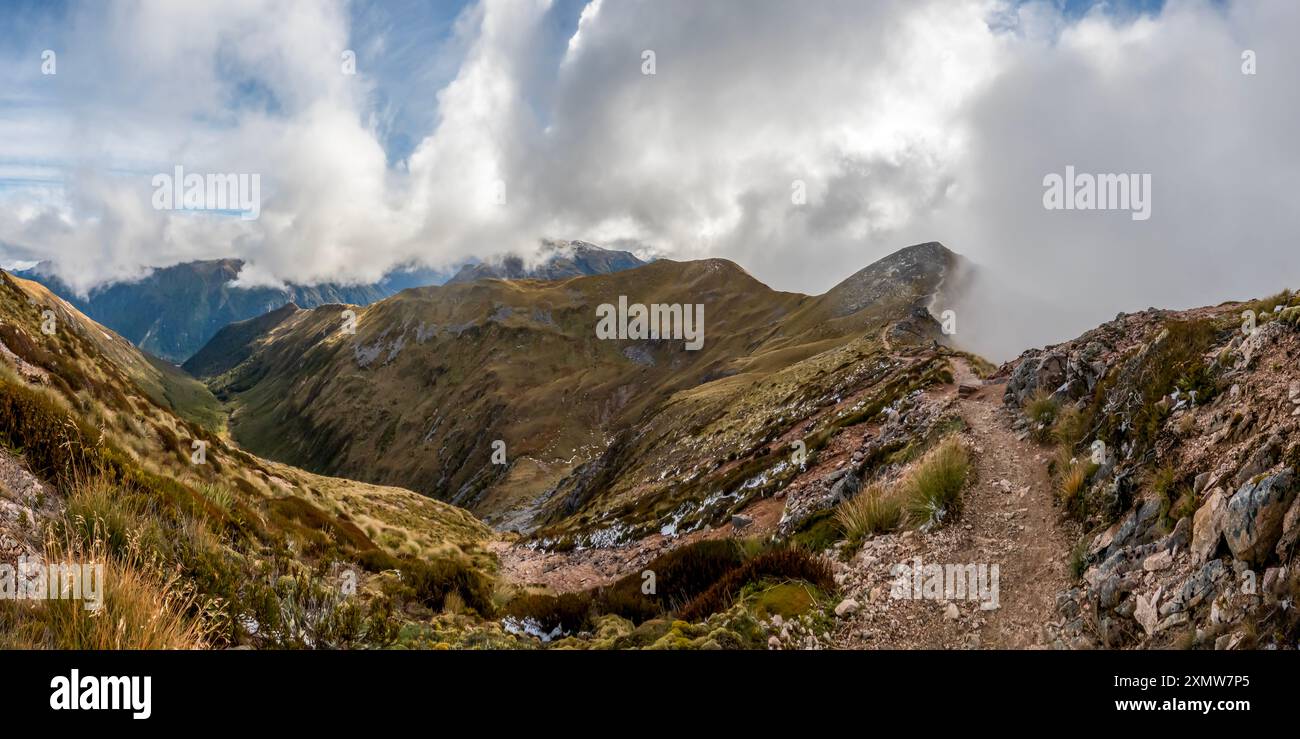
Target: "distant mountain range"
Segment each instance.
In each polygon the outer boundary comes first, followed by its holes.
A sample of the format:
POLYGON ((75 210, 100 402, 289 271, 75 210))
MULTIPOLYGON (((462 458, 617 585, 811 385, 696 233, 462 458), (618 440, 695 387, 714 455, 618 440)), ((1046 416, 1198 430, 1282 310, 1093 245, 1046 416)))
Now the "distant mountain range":
POLYGON ((263 314, 291 302, 304 307, 335 303, 366 305, 393 293, 381 284, 350 286, 327 284, 313 286, 289 285, 283 288, 265 287, 243 288, 229 285, 239 274, 244 262, 235 258, 189 262, 158 269, 139 281, 116 283, 93 291, 88 298, 81 298, 42 264, 18 275, 41 283, 93 319, 115 330, 141 349, 172 362, 181 362, 202 346, 220 329, 227 324, 263 314))
MULTIPOLYGON (((403 290, 448 282, 450 273, 426 268, 396 269, 377 283, 357 285, 326 283, 312 286, 289 284, 284 287, 236 287, 229 284, 237 278, 244 263, 238 259, 218 259, 184 263, 157 269, 139 281, 117 283, 95 289, 87 298, 80 297, 54 274, 48 262, 14 274, 40 283, 96 321, 111 328, 145 351, 176 364, 186 361, 226 325, 259 317, 289 304, 308 309, 328 304, 368 305, 403 290)), ((545 242, 542 262, 529 268, 519 257, 509 256, 462 266, 449 280, 455 283, 488 278, 511 279, 531 278, 554 279, 619 271, 644 264, 629 252, 607 250, 582 242, 545 242)))
POLYGON ((581 276, 612 273, 641 266, 646 263, 628 251, 609 250, 581 241, 547 241, 542 244, 544 258, 541 263, 530 267, 519 257, 511 255, 495 260, 464 265, 447 283, 460 283, 489 278, 504 279, 532 279, 558 280, 581 276))

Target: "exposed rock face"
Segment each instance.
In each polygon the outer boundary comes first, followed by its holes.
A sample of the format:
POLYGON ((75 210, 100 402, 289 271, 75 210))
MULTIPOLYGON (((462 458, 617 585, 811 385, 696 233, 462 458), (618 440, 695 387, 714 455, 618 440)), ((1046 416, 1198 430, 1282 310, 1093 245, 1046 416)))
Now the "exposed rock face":
POLYGON ((581 241, 543 241, 541 255, 544 260, 532 266, 516 255, 504 255, 499 258, 475 264, 464 265, 449 279, 447 284, 469 282, 481 279, 528 279, 558 280, 585 275, 607 274, 642 266, 646 263, 628 251, 606 249, 581 241))
POLYGON ((1222 539, 1227 510, 1227 499, 1220 490, 1215 488, 1194 516, 1191 550, 1196 562, 1203 562, 1214 554, 1222 539))
POLYGON ((1106 366, 1100 359, 1105 350, 1098 342, 1090 342, 1080 349, 1052 349, 1023 358, 1012 373, 1007 383, 1004 399, 1009 405, 1020 406, 1041 389, 1047 391, 1057 400, 1076 400, 1091 393, 1099 379, 1105 374, 1106 366))
POLYGON ((1263 564, 1282 535, 1284 516, 1296 497, 1293 471, 1288 468, 1280 473, 1246 484, 1234 494, 1228 502, 1224 525, 1224 535, 1235 558, 1254 565, 1263 564))
POLYGON ((1079 549, 1084 562, 1081 582, 1057 595, 1058 622, 1048 624, 1049 641, 1057 648, 1190 645, 1225 649, 1293 646, 1283 619, 1269 615, 1286 613, 1300 586, 1300 566, 1294 557, 1300 541, 1300 412, 1300 380, 1294 359, 1300 352, 1300 305, 1267 312, 1253 333, 1244 334, 1239 320, 1242 305, 1224 305, 1178 313, 1154 310, 1120 316, 1070 342, 1025 353, 994 375, 1006 378, 1005 403, 1017 409, 1034 394, 1045 391, 1061 404, 1079 408, 1087 427, 1069 455, 1080 459, 1099 440, 1105 453, 1082 492, 1089 524, 1107 524, 1079 549), (1095 612, 1091 624, 1078 615, 1095 612))

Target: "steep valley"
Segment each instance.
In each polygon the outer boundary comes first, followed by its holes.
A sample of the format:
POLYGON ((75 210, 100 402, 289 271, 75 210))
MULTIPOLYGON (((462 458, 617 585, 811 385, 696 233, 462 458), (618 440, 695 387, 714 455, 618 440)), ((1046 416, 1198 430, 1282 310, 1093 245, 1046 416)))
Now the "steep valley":
MULTIPOLYGON (((165 564, 185 568, 193 600, 178 616, 203 626, 201 646, 372 646, 530 648, 1295 648, 1297 635, 1300 419, 1300 300, 1292 295, 1190 310, 1123 314, 1072 341, 1026 352, 997 368, 955 346, 930 311, 947 304, 946 281, 962 258, 931 242, 902 249, 816 297, 773 291, 727 260, 659 261, 619 272, 553 280, 485 278, 409 290, 365 306, 285 307, 223 329, 186 365, 203 383, 136 350, 38 285, 6 275, 0 290, 2 488, 0 530, 7 548, 35 555, 96 514, 105 520, 84 546, 106 539, 119 563, 141 565, 128 541, 144 536, 165 564), (704 346, 690 351, 682 339, 599 339, 595 330, 597 305, 630 303, 705 306, 704 346), (943 570, 977 576, 956 592, 943 570)), ((54 637, 30 617, 0 610, 21 645, 49 645, 54 637)), ((966 311, 962 324, 998 319, 966 311)))

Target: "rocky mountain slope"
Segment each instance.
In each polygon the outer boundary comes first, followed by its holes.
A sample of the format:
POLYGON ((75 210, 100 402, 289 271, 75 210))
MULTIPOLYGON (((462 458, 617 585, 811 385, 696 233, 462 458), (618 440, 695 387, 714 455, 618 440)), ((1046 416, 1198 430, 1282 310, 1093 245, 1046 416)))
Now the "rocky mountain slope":
POLYGON ((1035 408, 1028 432, 1038 434, 1050 429, 1058 446, 1052 465, 1062 512, 1088 529, 1073 552, 1077 583, 1057 596, 1058 618, 1048 627, 1057 646, 1188 646, 1228 648, 1296 646, 1300 573, 1295 555, 1300 529, 1297 471, 1300 455, 1299 302, 1288 292, 1260 301, 1179 312, 1153 310, 1119 317, 1068 343, 1028 352, 1004 368, 1007 403, 1035 408))
MULTIPOLYGON (((52 534, 114 549, 114 562, 170 593, 137 556, 146 550, 188 573, 182 584, 197 599, 165 612, 205 627, 178 640, 188 645, 575 648, 1114 648, 1289 649, 1297 647, 1300 426, 1300 300, 1288 293, 1249 303, 1121 315, 1069 342, 1029 351, 998 368, 947 344, 926 307, 940 306, 959 258, 938 244, 921 244, 887 256, 818 297, 772 291, 727 261, 657 262, 622 272, 552 281, 490 279, 410 290, 368 306, 288 307, 223 330, 191 364, 206 386, 150 359, 37 285, 4 275, 0 303, 0 542, 8 553, 60 552, 52 534), (693 351, 684 339, 597 339, 597 305, 628 302, 704 304, 704 345, 693 351), (334 587, 347 572, 357 579, 357 600, 334 587), (207 464, 193 464, 193 440, 207 442, 207 464), (87 535, 76 521, 103 521, 87 535)), ((64 644, 53 625, 0 602, 0 632, 17 646, 64 644)))
MULTIPOLYGON (((631 573, 653 571, 669 553, 720 541, 769 537, 820 552, 833 573, 833 587, 803 585, 813 602, 801 601, 771 581, 740 591, 740 605, 708 620, 712 627, 666 629, 682 645, 706 646, 735 632, 769 648, 1124 648, 1295 649, 1300 643, 1296 549, 1300 531, 1300 434, 1300 383, 1294 363, 1300 348, 1300 300, 1286 292, 1271 298, 1179 312, 1154 310, 1121 316, 1070 342, 1026 353, 996 370, 943 347, 885 344, 889 355, 914 367, 937 360, 945 371, 851 423, 837 426, 802 467, 738 508, 729 521, 683 534, 667 531, 605 548, 499 548, 506 573, 553 590, 599 594, 631 573), (956 444, 961 472, 950 476, 961 493, 939 507, 906 504, 941 478, 935 473, 947 444, 956 444)), ((560 641, 567 646, 627 646, 650 627, 616 615, 603 615, 591 627, 595 633, 560 641)), ((798 414, 800 430, 817 428, 817 416, 798 414)))

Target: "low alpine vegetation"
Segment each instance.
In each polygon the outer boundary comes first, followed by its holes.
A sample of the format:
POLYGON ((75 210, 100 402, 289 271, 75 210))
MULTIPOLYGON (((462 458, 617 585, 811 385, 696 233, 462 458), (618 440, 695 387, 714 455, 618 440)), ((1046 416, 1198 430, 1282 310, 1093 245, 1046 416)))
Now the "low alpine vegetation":
POLYGON ((916 465, 902 483, 903 496, 906 502, 907 515, 910 522, 924 528, 936 526, 946 522, 960 510, 961 494, 970 470, 970 453, 958 436, 951 436, 941 442, 927 453, 916 465))
POLYGON ((904 518, 903 503, 896 492, 878 483, 872 483, 863 488, 857 495, 837 506, 835 510, 835 519, 845 537, 853 546, 872 535, 894 531, 902 525, 904 518))
POLYGON ((1050 392, 1043 388, 1039 388, 1025 403, 1023 411, 1031 424, 1031 432, 1037 441, 1045 441, 1050 437, 1052 428, 1060 410, 1060 405, 1050 392))

